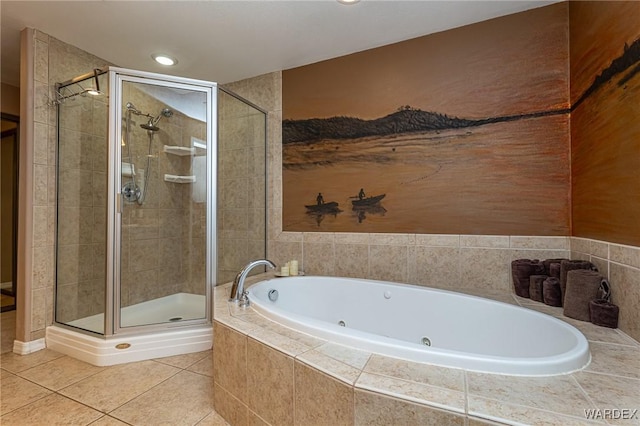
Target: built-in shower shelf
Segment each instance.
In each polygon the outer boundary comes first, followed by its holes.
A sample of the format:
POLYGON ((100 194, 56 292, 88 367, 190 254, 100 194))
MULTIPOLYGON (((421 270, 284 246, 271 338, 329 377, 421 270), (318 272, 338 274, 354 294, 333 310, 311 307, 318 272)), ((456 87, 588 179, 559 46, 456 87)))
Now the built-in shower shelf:
POLYGON ((196 176, 192 175, 177 175, 165 174, 164 176, 164 180, 168 182, 177 183, 195 183, 196 181, 196 176))
POLYGON ((164 151, 165 153, 179 156, 191 156, 195 154, 195 148, 185 147, 178 146, 164 145, 164 151))

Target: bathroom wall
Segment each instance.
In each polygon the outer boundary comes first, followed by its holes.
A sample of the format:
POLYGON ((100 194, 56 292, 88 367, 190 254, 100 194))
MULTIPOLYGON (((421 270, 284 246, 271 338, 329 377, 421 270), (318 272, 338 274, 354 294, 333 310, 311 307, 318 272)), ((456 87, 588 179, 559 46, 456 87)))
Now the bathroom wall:
POLYGON ((640 141, 640 102, 640 3, 635 1, 619 2, 571 2, 571 100, 574 107, 571 130, 572 150, 572 201, 573 235, 624 244, 640 246, 640 141))
POLYGON ((521 235, 568 235, 569 229, 568 3, 559 3, 283 71, 283 229, 289 231, 448 234, 521 235), (368 196, 386 194, 384 199, 371 208, 351 206, 361 187, 368 196), (318 210, 315 195, 322 192, 325 202, 338 202, 337 210, 318 210))
MULTIPOLYGON (((17 340, 25 342, 44 338, 46 326, 53 322, 54 278, 54 255, 56 188, 56 110, 49 102, 54 98, 54 85, 109 64, 105 61, 79 49, 62 42, 38 30, 24 29, 22 35, 23 39, 24 65, 21 87, 24 103, 21 107, 21 178, 20 191, 21 221, 19 225, 19 269, 18 274, 21 278, 18 297, 17 340)), ((85 188, 91 193, 94 188, 85 188)))
MULTIPOLYGON (((640 301, 640 249, 636 246, 613 244, 604 240, 563 236, 538 236, 459 234, 293 232, 283 231, 282 160, 281 126, 282 108, 281 94, 282 74, 277 72, 234 83, 234 91, 269 111, 268 122, 268 175, 269 191, 268 214, 268 257, 279 265, 291 259, 300 259, 302 269, 308 274, 357 277, 389 280, 451 289, 460 288, 479 288, 503 292, 511 292, 510 261, 519 258, 536 258, 567 257, 591 259, 610 278, 614 292, 613 301, 621 306, 620 328, 638 341, 640 322, 636 307, 640 301)), ((623 226, 620 232, 631 231, 631 227, 623 226)))
MULTIPOLYGON (((218 166, 218 270, 217 283, 225 283, 233 280, 237 273, 251 260, 265 257, 266 245, 265 225, 266 205, 265 188, 266 170, 265 161, 266 149, 265 145, 266 117, 262 112, 220 90, 218 97, 218 166)), ((234 91, 233 84, 227 89, 234 91)))
POLYGON ((573 257, 591 259, 610 280, 612 288, 612 299, 620 308, 620 329, 640 341, 640 315, 638 309, 640 301, 640 123, 638 119, 640 108, 640 3, 632 1, 622 2, 570 2, 571 101, 574 109, 571 116, 572 168, 572 210, 573 230, 571 248, 573 257))

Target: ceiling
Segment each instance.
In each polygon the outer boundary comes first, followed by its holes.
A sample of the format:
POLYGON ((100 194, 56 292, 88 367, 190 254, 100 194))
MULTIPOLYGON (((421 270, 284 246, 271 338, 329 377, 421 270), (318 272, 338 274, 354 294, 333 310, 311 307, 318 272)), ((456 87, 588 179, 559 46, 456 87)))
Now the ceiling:
POLYGON ((334 0, 186 1, 123 1, 113 0, 91 1, 1 1, 1 78, 3 83, 19 86, 19 51, 20 31, 26 27, 36 28, 62 41, 82 49, 121 67, 157 72, 226 83, 278 70, 283 70, 420 36, 554 3, 560 0, 530 1, 525 0, 507 1, 483 0, 461 1, 437 1, 363 0, 353 5, 343 5, 334 0), (169 53, 178 59, 178 65, 168 68, 154 63, 150 55, 157 52, 169 53))

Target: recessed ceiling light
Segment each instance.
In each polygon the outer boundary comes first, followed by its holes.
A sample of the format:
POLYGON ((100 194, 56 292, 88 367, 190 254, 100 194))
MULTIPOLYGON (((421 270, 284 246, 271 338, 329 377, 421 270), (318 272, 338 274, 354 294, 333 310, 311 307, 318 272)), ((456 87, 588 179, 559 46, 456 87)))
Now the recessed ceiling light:
POLYGON ((152 57, 155 61, 163 65, 168 66, 175 65, 178 61, 175 59, 167 55, 163 54, 153 54, 152 57))
POLYGON ((338 2, 342 4, 349 5, 354 4, 359 2, 361 0, 337 0, 338 2))

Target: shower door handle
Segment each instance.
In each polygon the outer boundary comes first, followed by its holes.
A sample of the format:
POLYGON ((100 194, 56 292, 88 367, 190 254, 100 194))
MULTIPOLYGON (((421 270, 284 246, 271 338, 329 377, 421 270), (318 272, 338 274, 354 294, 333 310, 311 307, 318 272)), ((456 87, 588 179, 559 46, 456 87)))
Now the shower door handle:
POLYGON ((122 212, 122 193, 117 193, 116 202, 116 213, 119 214, 117 213, 121 214, 122 212))

